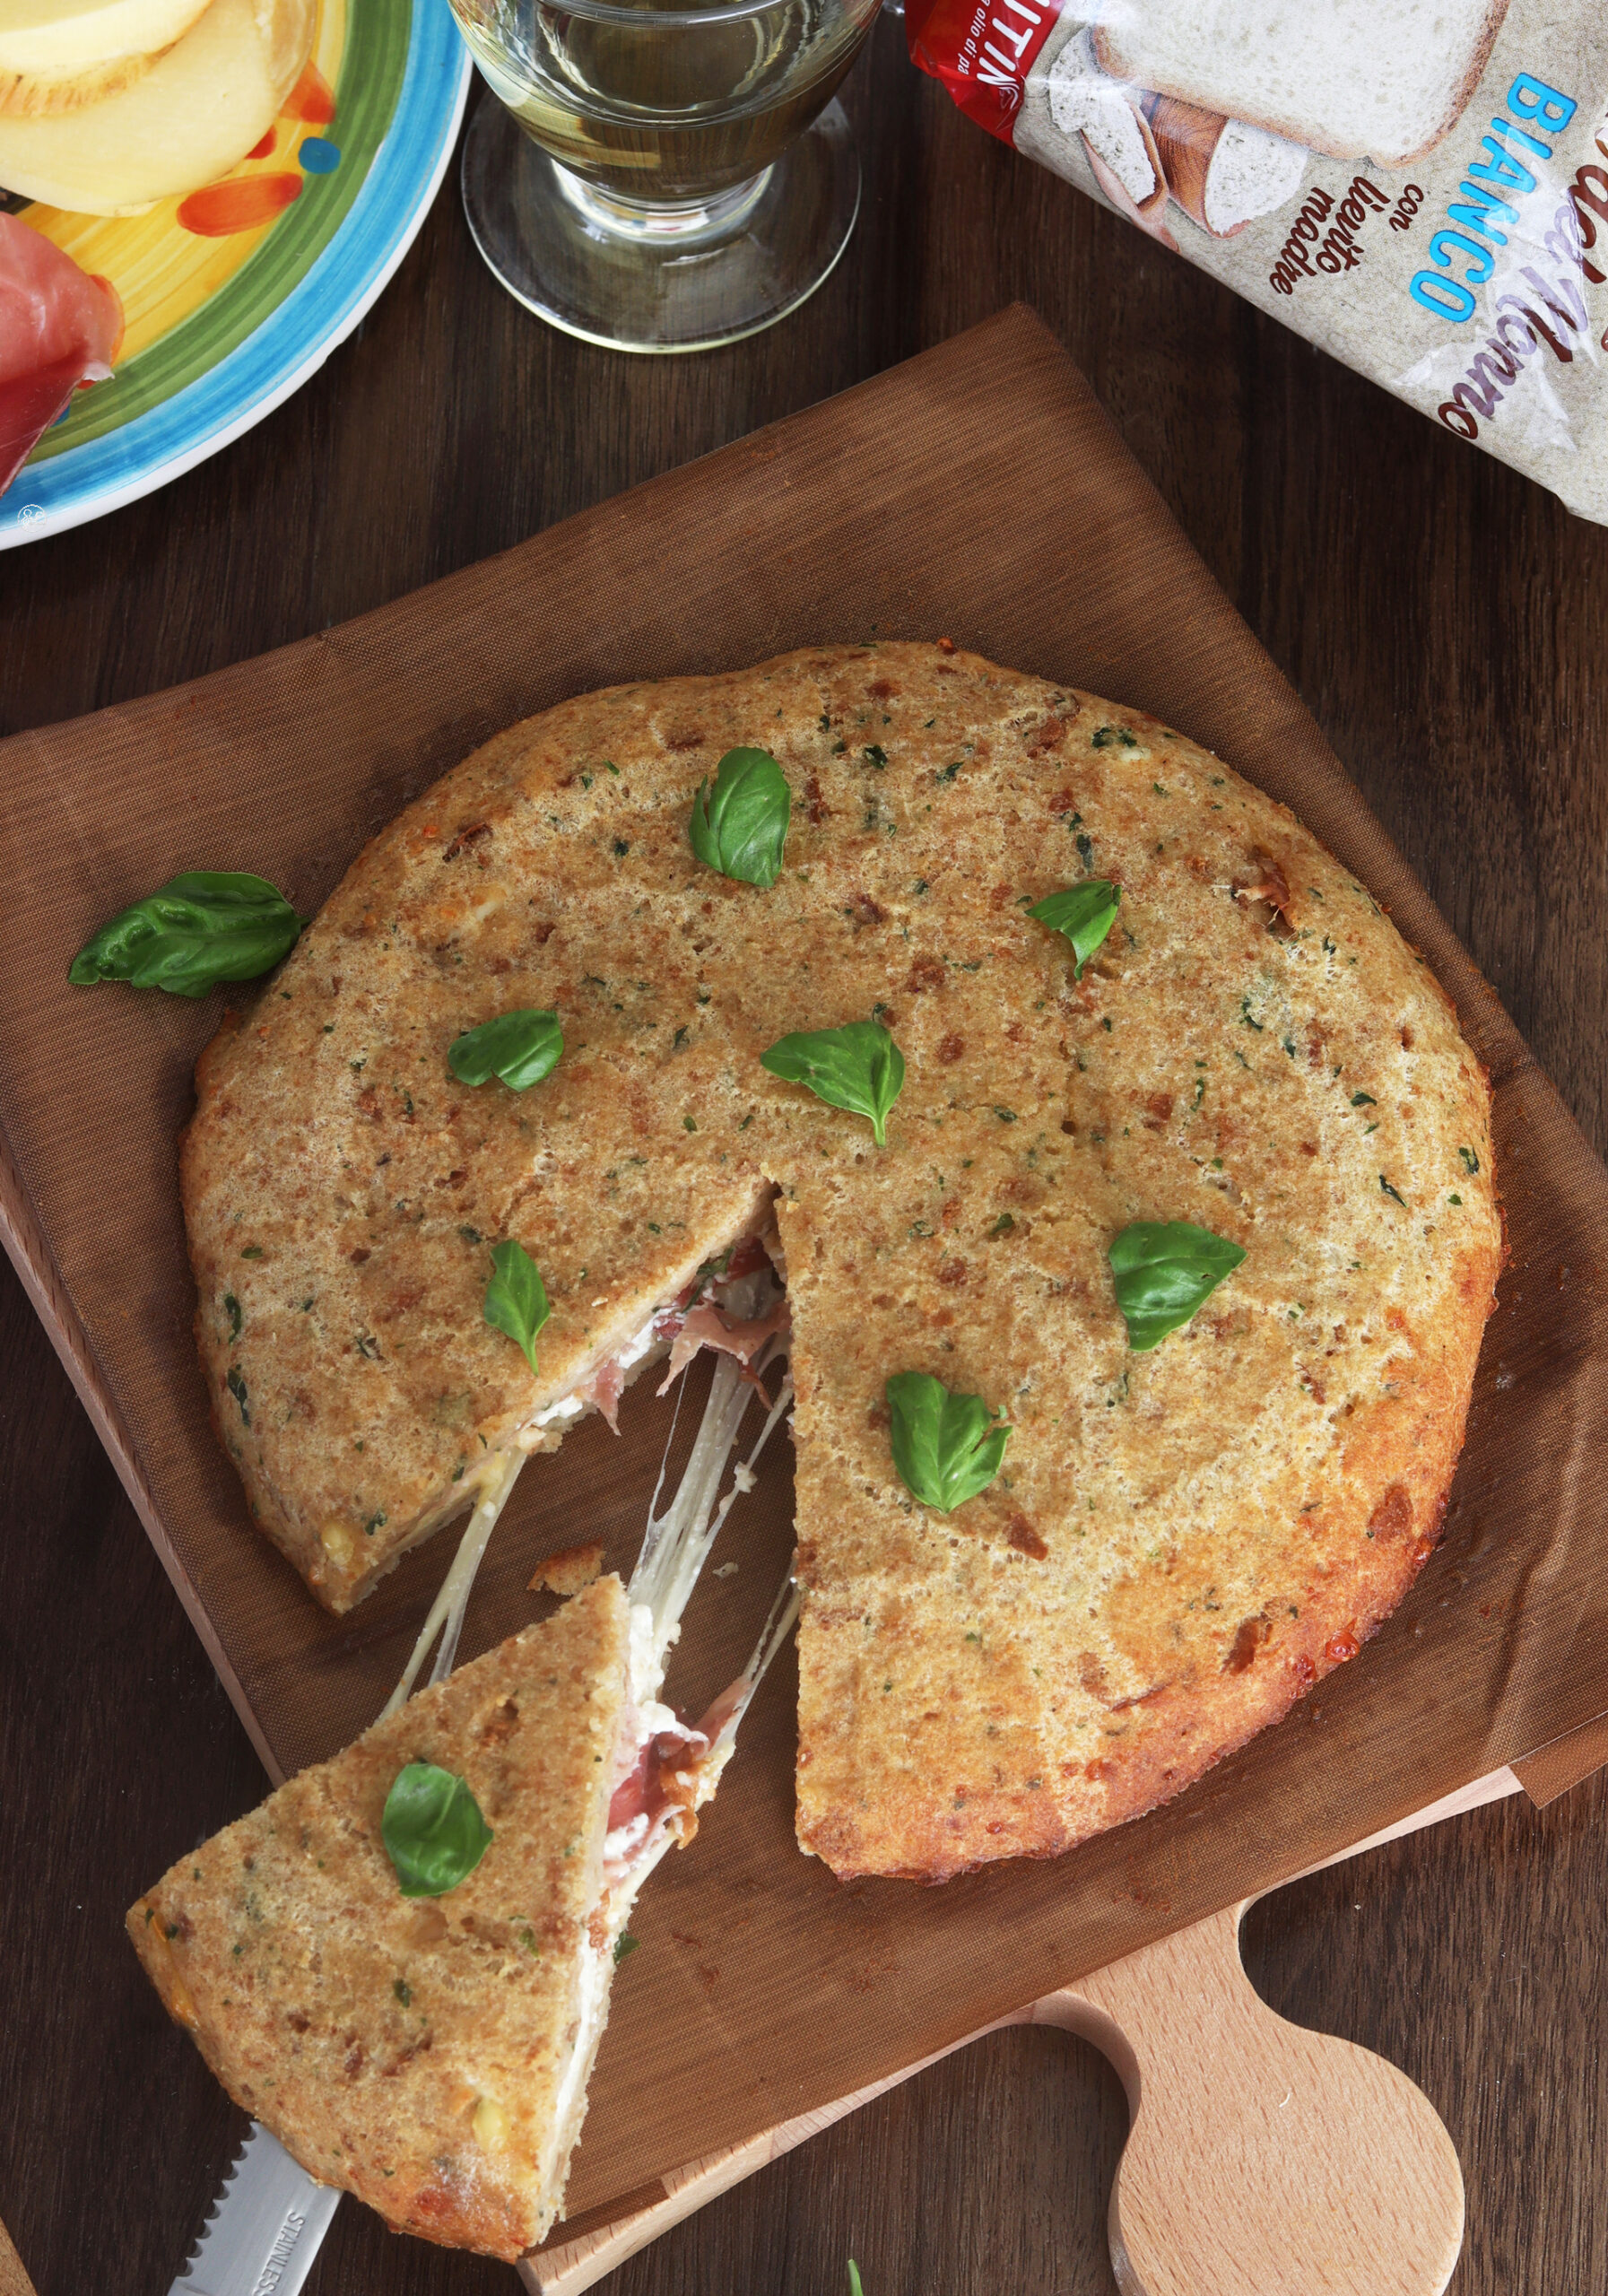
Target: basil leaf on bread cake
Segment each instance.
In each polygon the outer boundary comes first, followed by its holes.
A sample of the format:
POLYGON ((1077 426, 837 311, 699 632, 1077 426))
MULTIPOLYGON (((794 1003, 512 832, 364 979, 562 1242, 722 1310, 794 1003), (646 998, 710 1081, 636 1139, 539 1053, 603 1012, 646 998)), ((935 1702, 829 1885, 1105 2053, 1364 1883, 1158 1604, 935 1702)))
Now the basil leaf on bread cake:
POLYGON ((200 1343, 217 1425, 264 1528, 330 1608, 344 1611, 412 1546, 462 1509, 509 1447, 550 1448, 624 1362, 643 1362, 702 1265, 775 1218, 792 1311, 801 1622, 798 1838, 838 1871, 938 1878, 1001 1856, 1052 1854, 1178 1791, 1356 1649, 1400 1598, 1436 1540, 1500 1253, 1485 1081, 1439 987, 1360 885, 1284 811, 1191 742, 1137 713, 937 645, 812 648, 748 671, 584 695, 498 736, 373 840, 255 1004, 243 1004, 204 1057, 182 1164, 200 1343), (894 1466, 884 1389, 896 1373, 985 1398, 1012 1431, 997 1474, 947 1514, 921 1505, 894 1466), (731 879, 694 852, 688 820, 728 752, 763 747, 793 794, 784 863, 769 885, 731 879), (768 1047, 874 1022, 897 1043, 906 1071, 878 1147, 865 1118, 766 1070, 768 1047), (1201 1231, 1230 1249, 1150 1346, 1132 1346, 1109 1255, 1127 1230, 1201 1231), (514 1008, 557 1014, 565 1057, 527 1091, 462 1085, 447 1057, 465 1033, 514 1008), (491 1250, 511 1241, 540 1269, 551 1310, 531 1363, 482 1313, 491 1250), (1117 895, 1103 940, 1087 954, 1029 911, 1087 880, 1117 895))

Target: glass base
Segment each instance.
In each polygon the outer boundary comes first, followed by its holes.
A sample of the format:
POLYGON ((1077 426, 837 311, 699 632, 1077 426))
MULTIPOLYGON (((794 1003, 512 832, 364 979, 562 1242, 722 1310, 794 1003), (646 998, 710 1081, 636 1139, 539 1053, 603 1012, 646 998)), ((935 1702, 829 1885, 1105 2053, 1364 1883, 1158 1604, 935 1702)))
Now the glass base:
POLYGON ((690 352, 733 342, 768 327, 798 308, 830 274, 852 233, 860 201, 860 167, 847 118, 835 100, 761 175, 705 204, 669 206, 621 200, 585 184, 535 144, 500 102, 483 97, 470 125, 462 162, 462 196, 472 235, 488 266, 508 292, 540 317, 572 335, 604 347, 643 353, 690 352))

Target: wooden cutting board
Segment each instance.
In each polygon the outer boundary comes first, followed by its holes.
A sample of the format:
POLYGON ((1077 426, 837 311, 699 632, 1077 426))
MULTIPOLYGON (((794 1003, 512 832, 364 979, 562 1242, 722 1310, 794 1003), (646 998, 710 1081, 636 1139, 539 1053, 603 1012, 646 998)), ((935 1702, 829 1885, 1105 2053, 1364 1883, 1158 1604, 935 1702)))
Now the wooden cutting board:
MULTIPOLYGON (((174 1139, 191 1106, 190 1069, 219 1007, 68 987, 67 960, 94 924, 183 866, 255 867, 310 913, 374 830, 497 727, 589 686, 743 663, 811 640, 935 636, 1146 709, 1216 750, 1303 817, 1426 955, 1491 1075, 1510 1260, 1489 1335, 1444 1544, 1405 1603, 1363 1654, 1180 1799, 1052 1863, 1013 1862, 927 1892, 876 1881, 840 1887, 794 1843, 791 1667, 778 1664, 696 1843, 658 1870, 636 1924, 644 1947, 622 1970, 570 2193, 577 2210, 609 2209, 647 2180, 675 2175, 690 2104, 708 2148, 724 2154, 821 2111, 1289 1876, 1608 1709, 1608 1559, 1592 1461, 1608 1428, 1608 1178, 1467 958, 1052 338, 1020 309, 884 376, 346 626, 171 691, 0 744, 0 1231, 265 1761, 280 1776, 349 1742, 385 1700, 445 1566, 451 1536, 420 1549, 349 1619, 327 1618, 248 1522, 238 1482, 208 1427, 175 1180, 174 1139)), ((657 1465, 664 1422, 645 1396, 614 1439, 595 1420, 525 1477, 476 1587, 465 1657, 529 1621, 531 1564, 587 1528, 629 1570, 657 1465)), ((752 1643, 792 1543, 789 1476, 779 1448, 722 1538, 740 1574, 701 1587, 669 1688, 690 1710, 729 1681, 752 1643)), ((152 1875, 187 1846, 178 1836, 151 1844, 152 1875)))
MULTIPOLYGON (((662 2178, 656 2187, 563 2225, 519 2266, 532 2296, 579 2296, 672 2226, 807 2139, 949 2054, 1010 2024, 1052 2025, 1093 2042, 1120 2075, 1128 2097, 1132 2126, 1108 2205, 1109 2247, 1120 2296, 1274 2296, 1274 2292, 1321 2291, 1324 2296, 1441 2296, 1461 2251, 1464 2186, 1454 2144, 1428 2098, 1397 2068, 1354 2043, 1291 2025, 1264 2004, 1243 1970, 1238 1943, 1249 1898, 1034 2002, 891 2075, 662 2178)), ((1518 1770, 1506 1766, 1353 1845, 1344 1858, 1524 1789, 1518 1770)), ((1583 1732, 1569 1760, 1590 1771, 1604 1751, 1600 1733, 1583 1732)))
POLYGON ((16 2250, 4 2225, 0 2222, 0 2296, 35 2296, 33 2286, 22 2266, 16 2250))

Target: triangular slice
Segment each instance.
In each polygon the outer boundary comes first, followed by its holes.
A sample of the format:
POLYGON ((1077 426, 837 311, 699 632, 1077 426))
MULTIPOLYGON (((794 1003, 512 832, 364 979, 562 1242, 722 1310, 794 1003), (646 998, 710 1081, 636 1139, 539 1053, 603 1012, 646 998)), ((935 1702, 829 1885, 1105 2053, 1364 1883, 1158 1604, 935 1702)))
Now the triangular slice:
POLYGON ((189 2030, 223 2086, 317 2178, 358 2195, 398 2229, 511 2259, 543 2238, 557 2212, 607 2010, 616 1943, 649 1858, 604 1859, 611 1798, 637 1761, 642 1726, 630 1691, 631 1615, 621 1581, 611 1575, 378 1724, 342 1753, 291 1779, 258 1808, 182 1859, 128 1914, 131 1938, 171 2014, 189 2030), (465 1779, 494 1838, 467 1877, 439 1897, 404 1897, 381 1836, 381 1815, 398 1770, 420 1759, 465 1779))

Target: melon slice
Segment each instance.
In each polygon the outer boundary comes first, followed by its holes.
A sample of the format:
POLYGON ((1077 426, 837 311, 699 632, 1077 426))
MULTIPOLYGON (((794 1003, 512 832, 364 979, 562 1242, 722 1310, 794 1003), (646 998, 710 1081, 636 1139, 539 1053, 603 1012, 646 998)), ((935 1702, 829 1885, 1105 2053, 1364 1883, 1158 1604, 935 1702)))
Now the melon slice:
POLYGON ((0 72, 57 81, 115 61, 150 58, 180 39, 200 16, 207 0, 0 0, 0 72))
POLYGON ((211 0, 190 29, 130 85, 76 109, 33 118, 0 115, 0 186, 33 199, 74 212, 107 214, 138 213, 164 196, 183 195, 227 175, 271 126, 307 60, 315 28, 314 0, 211 0))
POLYGON ((154 55, 139 54, 119 57, 61 74, 21 73, 0 69, 0 117, 37 117, 77 109, 121 91, 143 74, 156 59, 154 55))
POLYGON ((38 117, 80 108, 117 92, 143 74, 197 20, 208 0, 0 0, 0 116, 38 117))

